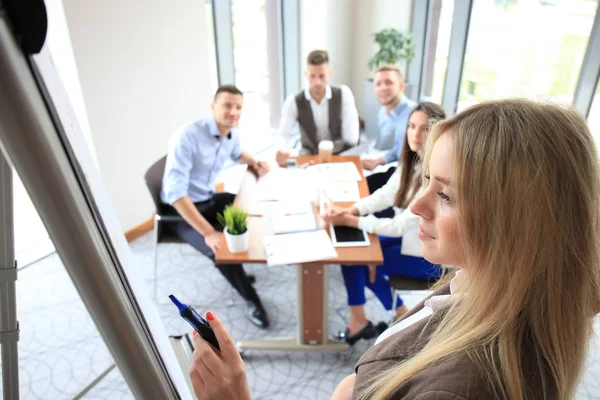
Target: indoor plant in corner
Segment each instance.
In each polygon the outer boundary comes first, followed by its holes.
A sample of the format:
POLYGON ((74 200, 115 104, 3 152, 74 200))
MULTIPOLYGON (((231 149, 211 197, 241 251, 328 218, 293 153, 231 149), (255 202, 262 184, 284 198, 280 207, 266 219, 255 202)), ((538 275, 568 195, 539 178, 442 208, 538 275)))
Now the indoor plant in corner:
POLYGON ((228 248, 231 253, 241 253, 247 251, 249 246, 249 234, 246 221, 247 219, 247 213, 241 209, 231 205, 227 205, 222 214, 220 212, 217 216, 218 221, 224 226, 224 233, 228 248))
MULTIPOLYGON (((373 72, 382 64, 392 64, 396 65, 402 60, 411 61, 415 54, 414 49, 414 44, 411 36, 393 28, 386 28, 374 34, 374 40, 380 47, 376 54, 369 60, 368 65, 371 71, 373 72)), ((405 72, 403 66, 398 66, 405 72)))
MULTIPOLYGON (((393 142, 386 143, 380 142, 377 116, 381 105, 378 101, 374 93, 373 82, 372 78, 375 71, 381 64, 393 64, 399 66, 401 71, 406 75, 406 63, 413 59, 415 55, 414 44, 411 36, 393 28, 387 28, 373 34, 375 43, 379 45, 379 50, 375 54, 368 62, 368 66, 370 70, 370 77, 365 81, 364 92, 364 109, 365 131, 366 136, 377 141, 376 147, 380 150, 390 148, 393 144, 393 142), (399 65, 405 59, 404 65, 399 65)), ((404 91, 408 97, 412 97, 411 86, 407 81, 407 86, 404 91)))

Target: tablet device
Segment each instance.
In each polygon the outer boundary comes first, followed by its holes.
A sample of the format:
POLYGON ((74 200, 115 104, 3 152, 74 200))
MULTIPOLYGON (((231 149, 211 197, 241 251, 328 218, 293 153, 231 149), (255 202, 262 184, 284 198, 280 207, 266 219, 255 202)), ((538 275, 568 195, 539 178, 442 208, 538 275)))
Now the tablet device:
POLYGON ((332 242, 335 247, 352 247, 369 246, 370 242, 368 236, 366 232, 362 230, 350 227, 344 226, 334 226, 330 224, 330 228, 331 238, 332 242))

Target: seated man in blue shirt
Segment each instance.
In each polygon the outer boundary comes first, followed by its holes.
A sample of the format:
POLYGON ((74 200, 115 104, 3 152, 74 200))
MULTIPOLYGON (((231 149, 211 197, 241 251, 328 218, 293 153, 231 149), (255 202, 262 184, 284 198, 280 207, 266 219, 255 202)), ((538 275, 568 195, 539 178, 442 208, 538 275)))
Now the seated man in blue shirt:
MULTIPOLYGON (((373 79, 375 94, 378 99, 382 104, 378 117, 380 132, 380 136, 384 138, 390 135, 394 135, 394 146, 384 154, 383 157, 375 159, 364 159, 362 162, 364 170, 372 170, 379 165, 390 163, 398 160, 400 155, 406 132, 409 116, 412 110, 416 107, 416 103, 404 95, 404 91, 406 84, 403 76, 398 67, 394 65, 382 65, 376 71, 373 79)), ((372 175, 367 178, 370 192, 371 193, 383 186, 394 172, 396 168, 390 167, 387 172, 372 175)))
MULTIPOLYGON (((192 123, 173 135, 170 141, 163 180, 161 197, 164 202, 170 204, 184 220, 174 225, 173 230, 177 236, 214 261, 215 254, 223 243, 222 227, 215 217, 224 210, 225 206, 233 203, 235 195, 227 193, 214 193, 213 189, 216 177, 227 159, 247 164, 262 174, 267 173, 269 169, 267 162, 257 160, 251 155, 241 149, 238 133, 236 127, 240 118, 243 102, 243 93, 234 85, 223 85, 218 88, 211 106, 213 116, 192 123)), ((216 266, 229 282, 248 303, 248 313, 252 322, 263 329, 270 325, 266 313, 254 288, 242 265, 236 264, 220 264, 216 266)))

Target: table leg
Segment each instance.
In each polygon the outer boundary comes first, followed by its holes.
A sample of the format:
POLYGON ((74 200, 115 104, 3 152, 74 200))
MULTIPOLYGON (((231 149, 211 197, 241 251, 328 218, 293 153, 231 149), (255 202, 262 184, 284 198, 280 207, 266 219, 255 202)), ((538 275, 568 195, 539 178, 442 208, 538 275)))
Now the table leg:
POLYGON ((334 340, 328 338, 328 267, 320 263, 308 263, 297 266, 297 289, 298 297, 297 320, 297 338, 277 338, 258 340, 242 340, 237 343, 238 349, 242 350, 249 349, 317 352, 339 351, 348 349, 348 344, 334 340))
POLYGON ((299 342, 303 344, 321 344, 327 341, 326 329, 327 325, 326 318, 328 313, 327 304, 327 296, 328 280, 327 267, 321 264, 315 263, 306 263, 298 266, 298 280, 302 282, 297 288, 303 292, 298 294, 298 315, 302 316, 302 323, 298 327, 298 334, 299 342))

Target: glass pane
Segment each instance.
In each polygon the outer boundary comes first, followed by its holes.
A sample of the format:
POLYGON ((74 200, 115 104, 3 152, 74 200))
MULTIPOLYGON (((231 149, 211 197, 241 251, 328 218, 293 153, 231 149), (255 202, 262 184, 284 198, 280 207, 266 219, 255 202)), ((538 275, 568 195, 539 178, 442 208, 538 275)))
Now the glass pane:
POLYGON ((598 84, 597 90, 594 96, 588 119, 588 123, 590 127, 593 136, 595 140, 598 147, 600 148, 600 81, 598 84))
POLYGON ((430 37, 426 55, 426 65, 422 98, 441 104, 447 67, 450 40, 455 1, 453 0, 432 0, 430 8, 430 19, 428 27, 430 37))
POLYGON ((218 79, 216 57, 216 50, 214 32, 214 24, 212 6, 212 0, 205 0, 205 16, 207 29, 208 43, 208 64, 210 76, 209 77, 210 90, 212 94, 217 90, 218 84, 218 79))
POLYGON ((236 73, 235 80, 238 87, 244 94, 244 107, 240 121, 240 130, 252 129, 253 134, 261 132, 266 133, 270 131, 269 87, 269 77, 267 43, 267 21, 265 9, 265 0, 232 0, 232 15, 235 69, 236 73))
POLYGON ((458 106, 459 110, 483 100, 513 96, 549 99, 568 103, 572 101, 598 2, 590 0, 538 0, 475 0, 473 7, 458 106))

